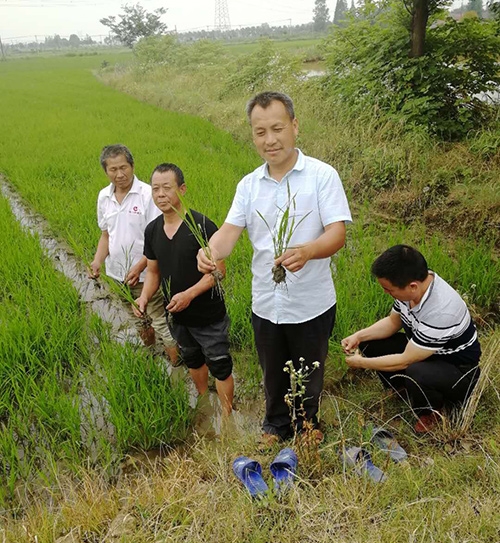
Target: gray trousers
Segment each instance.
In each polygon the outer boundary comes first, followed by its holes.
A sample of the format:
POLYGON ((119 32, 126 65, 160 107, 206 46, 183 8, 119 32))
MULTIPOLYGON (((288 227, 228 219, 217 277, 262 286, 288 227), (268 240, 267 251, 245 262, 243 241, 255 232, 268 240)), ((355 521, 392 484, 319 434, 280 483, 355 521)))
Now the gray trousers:
MULTIPOLYGON (((163 295, 160 288, 151 299, 148 304, 147 309, 147 313, 151 318, 157 341, 161 342, 166 347, 172 347, 176 345, 176 343, 171 334, 167 324, 165 305, 163 295)), ((135 287, 130 287, 130 291, 135 300, 137 298, 142 294, 143 283, 138 283, 135 287)), ((127 304, 128 311, 137 319, 133 313, 131 305, 127 304)))

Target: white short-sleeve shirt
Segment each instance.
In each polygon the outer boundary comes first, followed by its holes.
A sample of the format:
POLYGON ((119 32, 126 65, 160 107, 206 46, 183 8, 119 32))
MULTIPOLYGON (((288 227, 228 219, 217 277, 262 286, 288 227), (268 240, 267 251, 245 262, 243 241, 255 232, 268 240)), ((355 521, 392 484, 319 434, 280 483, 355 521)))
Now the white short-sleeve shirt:
MULTIPOLYGON (((116 199, 113 183, 100 191, 97 203, 97 214, 99 228, 103 231, 107 231, 109 235, 109 254, 105 260, 107 276, 123 282, 131 267, 143 257, 144 239, 144 233, 146 225, 162 213, 155 205, 152 198, 151 186, 141 181, 135 177, 131 189, 120 204, 116 199)), ((141 274, 140 281, 144 281, 145 271, 141 274)))
POLYGON ((298 149, 298 158, 292 170, 279 182, 270 177, 266 163, 240 181, 226 222, 236 226, 247 228, 254 252, 252 263, 252 310, 256 315, 277 324, 306 322, 324 313, 336 303, 336 295, 330 268, 330 258, 311 260, 298 273, 287 272, 286 284, 276 285, 272 277, 272 269, 274 258, 273 237, 269 229, 276 230, 287 203, 294 199, 295 205, 290 205, 290 212, 294 217, 296 228, 289 243, 290 247, 314 240, 324 233, 324 227, 335 222, 352 220, 346 196, 338 174, 330 165, 305 155, 298 149))

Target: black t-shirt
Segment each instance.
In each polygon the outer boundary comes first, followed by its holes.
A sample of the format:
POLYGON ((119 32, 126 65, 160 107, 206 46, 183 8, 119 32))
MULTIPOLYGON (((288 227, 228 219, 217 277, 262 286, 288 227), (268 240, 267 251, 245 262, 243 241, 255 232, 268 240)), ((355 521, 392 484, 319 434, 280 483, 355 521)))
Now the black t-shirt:
MULTIPOLYGON (((186 224, 182 222, 173 238, 169 239, 164 231, 164 219, 162 214, 146 226, 145 233, 144 255, 150 260, 157 260, 160 272, 162 288, 167 304, 174 295, 187 289, 198 283, 204 275, 198 271, 196 257, 200 247, 195 237, 186 224), (166 286, 170 281, 170 293, 166 286)), ((172 314, 175 322, 188 326, 205 326, 222 320, 226 313, 225 305, 216 288, 212 288, 192 300, 191 304, 182 312, 172 314)), ((217 226, 209 219, 196 211, 190 210, 196 222, 200 225, 204 236, 208 240, 217 230, 217 226)))

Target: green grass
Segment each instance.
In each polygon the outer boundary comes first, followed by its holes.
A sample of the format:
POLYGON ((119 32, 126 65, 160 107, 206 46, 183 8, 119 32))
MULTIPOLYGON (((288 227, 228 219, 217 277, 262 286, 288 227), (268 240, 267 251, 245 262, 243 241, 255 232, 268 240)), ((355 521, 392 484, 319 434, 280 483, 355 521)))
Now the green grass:
MULTIPOLYGON (((294 39, 272 40, 278 50, 287 52, 301 56, 316 50, 322 41, 322 38, 306 38, 302 39, 294 39)), ((258 48, 258 41, 243 43, 239 43, 221 42, 225 50, 231 55, 240 55, 252 53, 258 48)))
MULTIPOLYGON (((0 67, 3 100, 0 106, 4 137, 0 136, 1 169, 23 197, 49 221, 56 235, 73 240, 90 261, 99 237, 94 208, 97 194, 108 182, 99 164, 100 149, 108 143, 122 142, 129 146, 136 159, 136 175, 147 182, 156 164, 167 161, 176 163, 183 169, 188 189, 186 198, 192 207, 206 214, 219 225, 224 221, 237 181, 259 163, 252 149, 234 141, 230 135, 214 128, 209 122, 186 115, 162 111, 116 92, 95 80, 90 69, 99 66, 99 58, 44 59, 3 63, 0 67)), ((246 328, 246 319, 236 311, 233 317, 233 329, 246 328)), ((248 247, 241 243, 233 259, 248 268, 240 255, 248 253, 248 247)), ((242 335, 248 338, 248 331, 242 335)))
MULTIPOLYGON (((299 146, 306 152, 335 166, 350 194, 351 204, 358 204, 368 200, 370 204, 369 218, 379 222, 382 215, 394 223, 414 224, 423 222, 431 232, 438 231, 453 239, 472 238, 473 242, 492 241, 498 255, 500 225, 499 156, 498 152, 499 128, 471 134, 463 143, 441 144, 421 131, 384 118, 376 110, 367 112, 362 118, 337 105, 325 91, 326 78, 316 78, 303 82, 292 72, 290 58, 303 59, 295 50, 283 56, 282 42, 266 42, 250 44, 244 54, 240 53, 237 45, 224 47, 225 56, 218 62, 213 61, 195 67, 179 62, 143 65, 138 63, 118 73, 108 71, 101 74, 102 79, 115 88, 163 108, 195 114, 208 119, 246 143, 250 143, 250 133, 244 114, 245 102, 256 92, 270 88, 287 92, 294 98, 300 131, 299 146), (274 54, 269 55, 269 46, 274 54)), ((308 64, 302 62, 302 69, 308 69, 308 64)))

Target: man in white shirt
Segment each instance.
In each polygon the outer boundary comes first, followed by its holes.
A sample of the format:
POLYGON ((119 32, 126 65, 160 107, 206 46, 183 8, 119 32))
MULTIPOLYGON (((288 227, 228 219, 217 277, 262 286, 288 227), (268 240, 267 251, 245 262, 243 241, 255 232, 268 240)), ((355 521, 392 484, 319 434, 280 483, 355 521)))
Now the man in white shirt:
MULTIPOLYGON (((97 203, 98 225, 102 232, 94 258, 91 264, 89 273, 92 278, 99 277, 102 264, 106 263, 106 274, 116 281, 128 286, 134 299, 140 296, 144 281, 147 258, 143 255, 144 241, 144 233, 146 225, 162 213, 154 204, 150 185, 142 182, 134 174, 134 160, 128 148, 120 144, 105 146, 101 153, 100 162, 111 184, 100 191, 97 203)), ((166 354, 174 366, 178 364, 177 348, 168 328, 163 297, 160 290, 148 305, 148 314, 152 319, 155 332, 160 338, 165 348, 166 354)))
MULTIPOLYGON (((304 419, 300 418, 293 429, 289 407, 284 398, 290 386, 290 376, 284 371, 285 363, 291 359, 296 370, 300 369, 301 359, 311 372, 307 382, 304 397, 305 418, 317 428, 319 400, 323 385, 324 365, 328 350, 328 342, 335 321, 336 297, 330 266, 330 259, 345 243, 345 221, 351 220, 348 204, 339 176, 331 166, 303 154, 295 145, 298 129, 292 101, 286 94, 264 91, 248 102, 247 111, 256 148, 265 163, 239 182, 231 208, 224 224, 210 239, 212 262, 201 250, 198 255, 199 270, 207 274, 215 269, 215 261, 227 258, 246 227, 253 247, 252 321, 260 365, 263 369, 266 404, 263 441, 271 444, 279 439, 286 439, 303 428, 304 419), (281 254, 276 254, 276 234, 281 224, 292 236, 281 254)), ((316 429, 317 440, 323 439, 321 433, 316 429)))

